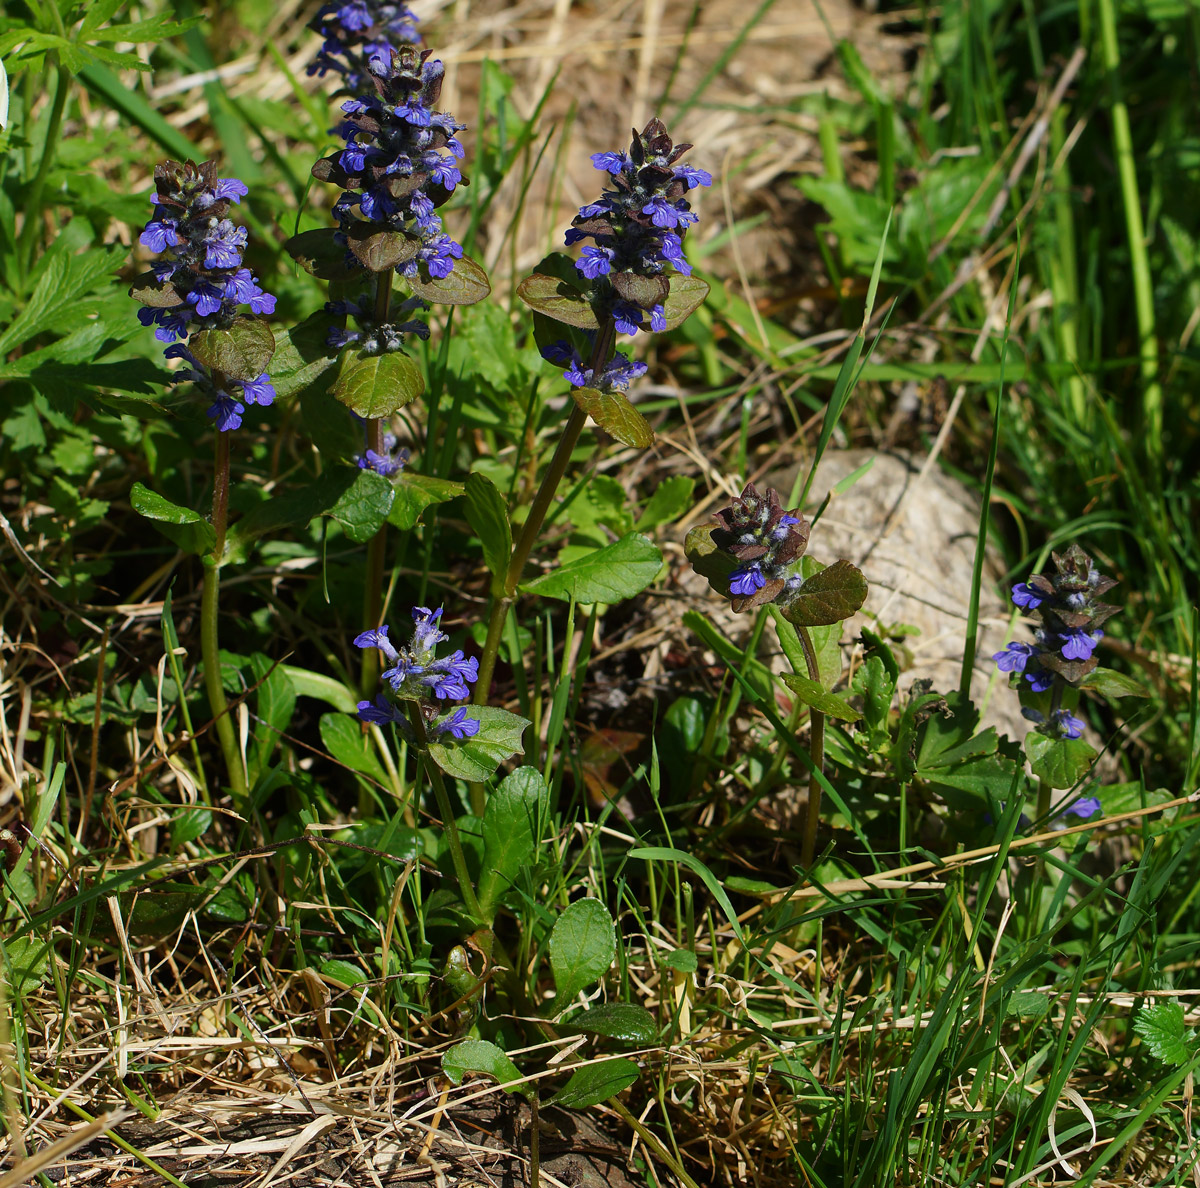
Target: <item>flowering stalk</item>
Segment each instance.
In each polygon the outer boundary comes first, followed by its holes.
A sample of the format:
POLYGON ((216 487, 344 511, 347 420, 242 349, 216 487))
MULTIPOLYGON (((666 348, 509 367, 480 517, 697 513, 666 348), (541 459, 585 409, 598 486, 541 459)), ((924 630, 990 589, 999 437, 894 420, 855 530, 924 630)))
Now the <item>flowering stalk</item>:
MULTIPOLYGON (((550 463, 537 491, 514 547, 504 576, 502 592, 492 600, 488 631, 480 664, 480 678, 473 697, 477 705, 485 703, 489 692, 507 615, 513 603, 521 576, 587 420, 587 415, 578 404, 572 403, 571 410, 550 463)), ((611 317, 596 335, 590 361, 591 374, 600 374, 611 358, 616 329, 611 317)), ((474 801, 479 799, 473 789, 473 810, 481 814, 483 805, 474 801)))
POLYGON ((442 773, 430 752, 431 737, 444 747, 478 736, 481 728, 479 717, 463 705, 446 712, 442 703, 467 698, 470 685, 478 680, 478 662, 458 649, 449 656, 437 656, 438 645, 450 639, 439 627, 443 611, 419 607, 413 609, 414 628, 409 643, 398 647, 391 642, 387 625, 361 632, 353 641, 361 650, 380 653, 390 666, 380 675, 387 688, 372 700, 358 702, 358 719, 376 725, 391 725, 415 747, 433 786, 463 901, 471 915, 480 921, 483 917, 465 859, 453 811, 442 773))
POLYGON ((272 314, 276 299, 261 288, 255 275, 241 261, 248 233, 226 217, 229 207, 249 191, 240 180, 218 178, 215 160, 199 164, 166 161, 155 168, 154 213, 138 241, 160 255, 148 274, 136 281, 130 292, 144 304, 137 315, 144 326, 155 326, 155 338, 167 344, 163 355, 184 364, 172 373, 172 383, 190 382, 203 396, 217 435, 212 512, 213 547, 205 558, 201 616, 201 649, 205 685, 231 787, 237 796, 246 796, 247 780, 221 680, 219 639, 219 572, 225 554, 230 476, 230 433, 241 426, 247 403, 270 406, 276 394, 266 370, 274 348, 274 337, 264 323, 246 315, 240 307, 247 304, 252 314, 272 314))
POLYGON ((212 553, 204 558, 204 569, 201 614, 201 653, 206 691, 231 786, 236 796, 244 797, 248 790, 246 775, 222 682, 218 629, 220 574, 220 559, 224 552, 227 526, 230 467, 230 441, 228 432, 217 432, 212 521, 216 539, 212 553))

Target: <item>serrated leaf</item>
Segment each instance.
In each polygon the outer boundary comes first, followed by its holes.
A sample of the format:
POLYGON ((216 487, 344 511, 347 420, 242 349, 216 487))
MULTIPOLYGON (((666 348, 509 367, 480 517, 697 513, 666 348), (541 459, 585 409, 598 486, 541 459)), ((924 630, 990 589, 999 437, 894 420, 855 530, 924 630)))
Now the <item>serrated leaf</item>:
POLYGON ((131 490, 130 501, 135 511, 146 518, 152 520, 163 534, 185 552, 201 555, 211 552, 216 542, 215 531, 205 518, 193 510, 175 504, 161 495, 147 488, 141 482, 135 482, 131 490))
POLYGON ((593 1007, 560 1022, 560 1027, 599 1035, 633 1044, 650 1045, 656 1043, 659 1037, 657 1025, 653 1015, 642 1006, 630 1003, 610 1003, 593 1007))
POLYGON ((393 479, 396 495, 387 521, 401 530, 408 530, 414 527, 427 507, 449 501, 463 494, 463 485, 451 481, 423 475, 405 470, 393 479))
POLYGON ((414 360, 401 350, 374 356, 366 356, 350 350, 343 353, 331 391, 338 400, 364 419, 387 418, 423 394, 424 382, 420 369, 414 360))
POLYGON ((843 698, 826 691, 820 682, 798 674, 783 674, 782 680, 796 695, 801 702, 833 718, 851 722, 858 720, 863 716, 843 698))
POLYGON ((485 918, 491 919, 495 905, 516 879, 521 869, 533 860, 539 840, 540 823, 548 808, 549 791, 536 768, 525 766, 509 774, 488 798, 482 824, 484 857, 476 892, 485 918))
POLYGON ((495 596, 502 596, 504 581, 512 553, 512 537, 507 508, 504 498, 493 482, 480 472, 472 472, 467 477, 464 487, 467 520, 480 539, 485 562, 493 576, 492 591, 495 596))
POLYGON ((517 296, 532 309, 556 321, 583 329, 599 329, 599 324, 595 312, 587 298, 569 283, 556 277, 535 273, 518 284, 517 296))
POLYGON ((285 241, 283 248, 303 270, 322 280, 345 282, 360 274, 347 260, 346 246, 335 239, 335 228, 320 228, 303 232, 285 241))
POLYGON ((1097 667, 1084 677, 1079 685, 1080 688, 1092 690, 1110 698, 1135 697, 1149 697, 1150 693, 1141 682, 1125 674, 1103 667, 1097 667))
POLYGON ((471 1038, 462 1040, 443 1053, 441 1065, 444 1074, 455 1084, 461 1084, 466 1073, 482 1073, 491 1077, 511 1092, 527 1095, 530 1091, 527 1085, 512 1083, 520 1081, 521 1074, 508 1056, 496 1045, 488 1041, 471 1038))
POLYGON ((588 1108, 613 1097, 636 1082, 640 1074, 638 1066, 626 1057, 599 1061, 585 1065, 575 1070, 565 1087, 550 1099, 550 1103, 568 1109, 580 1110, 588 1108))
POLYGON ((614 604, 638 594, 653 581, 662 565, 661 553, 649 538, 637 533, 631 533, 613 543, 524 584, 521 588, 531 593, 587 604, 599 602, 614 604))
POLYGON ((918 769, 917 776, 937 788, 954 809, 973 810, 986 806, 989 802, 1006 799, 1012 786, 1013 778, 1018 770, 1016 762, 1000 754, 989 754, 971 758, 952 767, 938 768, 928 771, 918 769), (958 797, 951 793, 962 793, 958 797))
POLYGON ((664 314, 666 321, 666 330, 673 330, 685 321, 707 298, 709 291, 709 285, 699 277, 672 275, 670 279, 670 292, 664 304, 664 314))
POLYGON ((585 898, 568 905, 555 922, 549 941, 551 966, 556 988, 555 1010, 562 1010, 584 988, 596 982, 608 971, 616 956, 615 927, 606 907, 599 899, 585 898))
POLYGON ((268 372, 275 346, 274 335, 265 322, 254 318, 240 317, 227 327, 215 327, 192 334, 187 341, 188 348, 198 361, 213 370, 236 380, 253 380, 268 372))
POLYGON ((805 580, 793 597, 781 608, 785 617, 796 626, 822 626, 835 624, 850 617, 858 611, 865 601, 867 594, 867 583, 861 572, 849 560, 842 559, 815 573, 805 580))
POLYGON ((576 388, 571 390, 571 395, 576 404, 597 424, 619 442, 640 449, 648 448, 654 441, 654 434, 650 425, 622 392, 605 392, 591 388, 576 388))
POLYGON ((394 488, 387 478, 373 471, 364 469, 359 471, 353 482, 332 507, 327 514, 341 525, 348 539, 357 543, 364 543, 372 538, 387 520, 395 495, 394 488))
POLYGON ((855 674, 852 683, 852 690, 863 698, 864 706, 863 716, 868 728, 873 731, 885 729, 890 711, 896 683, 880 655, 871 655, 863 663, 855 674))
POLYGON ((475 304, 490 295, 491 287, 485 270, 473 260, 465 256, 455 262, 452 272, 445 278, 431 277, 428 281, 420 277, 405 278, 405 282, 415 295, 430 303, 463 306, 475 304))
POLYGON ((1056 789, 1070 789, 1087 774, 1097 758, 1097 752, 1083 739, 1054 739, 1036 732, 1030 732, 1025 738, 1025 749, 1034 775, 1056 789))
POLYGON ((442 742, 430 741, 429 755, 442 771, 453 777, 475 782, 482 782, 492 776, 502 762, 522 751, 522 735, 530 720, 501 709, 485 706, 470 706, 467 712, 470 717, 480 722, 480 731, 467 739, 442 742))
POLYGON ((1186 1028, 1184 1012, 1180 1001, 1172 999, 1141 1009, 1134 1023, 1134 1029, 1142 1038, 1152 1055, 1162 1063, 1179 1067, 1186 1065, 1193 1056, 1193 1033, 1186 1028))

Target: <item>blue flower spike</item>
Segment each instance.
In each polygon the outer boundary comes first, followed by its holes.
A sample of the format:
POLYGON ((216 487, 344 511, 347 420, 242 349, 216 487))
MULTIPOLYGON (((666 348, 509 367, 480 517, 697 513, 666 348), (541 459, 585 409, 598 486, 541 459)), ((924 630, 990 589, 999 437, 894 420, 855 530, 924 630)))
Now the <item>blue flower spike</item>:
POLYGON ((162 257, 129 291, 144 304, 137 316, 144 326, 155 326, 155 337, 166 345, 164 357, 183 363, 172 375, 172 383, 193 382, 208 405, 207 414, 221 433, 240 428, 246 405, 270 406, 276 395, 268 374, 238 378, 215 372, 201 363, 186 343, 192 334, 211 329, 228 329, 249 316, 274 313, 276 298, 262 289, 256 276, 242 261, 248 233, 226 217, 231 204, 237 204, 249 191, 238 179, 218 177, 215 160, 200 164, 167 161, 155 167, 154 213, 139 237, 139 243, 162 257))
MULTIPOLYGON (((441 628, 442 608, 414 607, 413 612, 414 627, 408 644, 398 647, 392 643, 386 626, 362 632, 352 641, 357 648, 377 648, 387 665, 380 677, 391 689, 372 700, 358 703, 358 717, 373 724, 406 723, 406 714, 397 702, 416 702, 433 715, 440 702, 466 699, 470 694, 470 687, 478 678, 478 660, 459 649, 446 656, 437 656, 438 645, 448 642, 449 637, 441 628)), ((436 718, 430 728, 430 734, 442 740, 451 739, 461 741, 478 733, 480 726, 478 718, 472 717, 469 708, 460 706, 447 715, 436 718)))
POLYGON ((1001 672, 1007 672, 1015 685, 1037 694, 1050 692, 1052 708, 1047 714, 1035 707, 1025 707, 1022 711, 1040 733, 1055 739, 1075 740, 1081 737, 1085 723, 1060 706, 1064 690, 1077 687, 1098 665, 1096 650, 1105 633, 1100 625, 1119 609, 1099 600, 1117 582, 1095 570, 1092 558, 1074 543, 1062 554, 1052 554, 1055 572, 1049 575, 1036 574, 1026 582, 1014 584, 1011 595, 1013 603, 1038 621, 1032 644, 1014 641, 992 656, 1001 672))

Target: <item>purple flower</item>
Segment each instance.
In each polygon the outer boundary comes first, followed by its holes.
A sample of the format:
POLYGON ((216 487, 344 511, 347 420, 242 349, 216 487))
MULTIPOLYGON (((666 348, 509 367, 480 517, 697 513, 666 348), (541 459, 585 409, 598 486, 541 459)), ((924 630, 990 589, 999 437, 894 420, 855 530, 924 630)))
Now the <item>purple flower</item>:
POLYGON ((374 724, 383 725, 406 722, 404 713, 382 693, 376 696, 374 703, 365 700, 357 703, 357 715, 360 720, 374 724))
POLYGON ((437 736, 447 734, 460 741, 478 734, 480 727, 479 720, 468 716, 468 710, 464 707, 459 707, 450 716, 439 721, 433 726, 433 734, 437 736))
POLYGON ((1073 815, 1085 820, 1100 812, 1102 808, 1100 800, 1092 795, 1078 799, 1063 810, 1062 816, 1073 815))
POLYGON ((175 220, 169 219, 151 220, 147 225, 139 237, 139 243, 157 253, 162 253, 172 246, 178 246, 183 242, 178 232, 175 220))
POLYGON ((247 242, 247 230, 243 227, 236 227, 229 219, 221 219, 202 241, 205 248, 204 267, 210 270, 240 269, 242 261, 241 256, 247 242))
POLYGON ((742 596, 752 595, 765 586, 766 580, 760 565, 756 563, 752 563, 734 570, 730 576, 730 590, 732 594, 742 596))
POLYGON ((689 189, 697 187, 707 187, 712 185, 712 175, 706 171, 687 164, 675 167, 674 176, 684 181, 689 189))
POLYGON ((1080 628, 1074 628, 1063 632, 1061 651, 1065 659, 1083 661, 1089 659, 1103 635, 1103 631, 1099 630, 1089 632, 1080 628))
POLYGON ((474 683, 478 678, 478 661, 474 658, 466 658, 462 650, 457 650, 451 656, 434 661, 420 677, 421 683, 430 688, 438 699, 459 699, 469 696, 468 683, 474 683))
POLYGON ((1037 653, 1037 649, 1031 645, 1017 641, 1013 641, 1003 650, 994 654, 992 658, 996 662, 999 669, 1004 672, 1021 672, 1025 670, 1029 659, 1037 653))
POLYGON ((268 375, 264 373, 255 379, 247 381, 241 381, 242 395, 247 403, 263 406, 269 406, 273 403, 276 393, 268 375))
POLYGON ((1015 605, 1031 610, 1036 609, 1044 600, 1042 596, 1025 583, 1017 583, 1012 587, 1011 598, 1015 605))
POLYGON ((399 659, 398 653, 388 638, 388 627, 384 625, 378 628, 365 631, 356 636, 352 644, 360 649, 375 648, 381 651, 389 663, 396 663, 399 659))
POLYGON ((434 611, 424 607, 413 607, 412 614, 414 625, 412 648, 417 652, 431 652, 440 642, 448 642, 449 636, 440 630, 440 622, 443 612, 441 607, 434 611))
POLYGON ((590 158, 596 169, 614 176, 618 175, 632 167, 632 163, 622 151, 608 151, 594 154, 590 158))
POLYGON ((207 410, 207 416, 215 422, 215 426, 219 432, 227 432, 240 428, 244 411, 244 405, 225 392, 219 391, 215 395, 212 405, 207 410))
POLYGON ((580 258, 576 263, 576 268, 586 277, 593 280, 599 276, 608 274, 611 270, 612 249, 588 246, 584 248, 580 258))
POLYGON ((1079 739, 1082 735, 1085 724, 1082 720, 1072 715, 1066 709, 1061 709, 1052 714, 1052 720, 1066 739, 1079 739))
POLYGON ((1035 692, 1045 692, 1054 686, 1055 676, 1051 671, 1040 666, 1036 667, 1031 666, 1025 670, 1025 678, 1029 685, 1031 690, 1035 692))

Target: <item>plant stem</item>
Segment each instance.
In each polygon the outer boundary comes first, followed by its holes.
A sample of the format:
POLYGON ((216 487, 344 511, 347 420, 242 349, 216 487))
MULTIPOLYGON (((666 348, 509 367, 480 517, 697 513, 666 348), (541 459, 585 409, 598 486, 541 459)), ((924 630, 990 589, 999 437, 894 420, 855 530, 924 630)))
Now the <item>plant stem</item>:
MULTIPOLYGON (((809 792, 804 831, 802 839, 801 863, 806 869, 811 867, 815 857, 817 833, 819 827, 822 790, 820 778, 823 773, 825 714, 815 708, 810 707, 810 751, 813 767, 810 775, 809 792)), ((809 678, 820 683, 820 672, 811 636, 806 626, 798 626, 797 631, 804 653, 809 678)))
MULTIPOLYGON (((368 543, 365 573, 363 624, 365 631, 380 627, 383 613, 383 596, 387 526, 385 522, 368 543)), ((362 651, 360 673, 360 689, 362 698, 369 699, 374 695, 379 671, 379 661, 376 649, 370 648, 362 651)), ((377 325, 388 321, 393 271, 377 273, 374 316, 377 325)), ((384 423, 382 418, 371 418, 366 420, 366 449, 379 454, 383 452, 384 423)))
POLYGON ((228 432, 217 432, 212 521, 216 539, 212 552, 204 560, 204 575, 201 612, 201 651, 206 692, 234 796, 245 798, 248 790, 246 778, 222 682, 218 640, 219 580, 221 560, 224 553, 227 527, 230 472, 230 441, 228 432))
MULTIPOLYGON (((572 402, 572 408, 549 466, 537 491, 514 547, 505 576, 502 594, 493 598, 486 641, 481 659, 473 700, 475 704, 486 704, 508 611, 513 603, 521 576, 587 419, 578 405, 572 402)), ((615 325, 610 317, 597 333, 590 362, 593 376, 611 359, 615 335, 615 325)))
POLYGON ((476 921, 482 923, 484 919, 467 866, 452 807, 441 771, 428 755, 428 738, 420 707, 416 702, 410 702, 408 706, 409 717, 416 739, 421 759, 433 785, 461 895, 467 910, 476 921))
POLYGON ((41 225, 41 197, 47 176, 54 162, 68 90, 72 77, 71 73, 64 65, 58 64, 56 76, 56 90, 48 124, 44 146, 38 169, 23 200, 25 217, 20 236, 18 256, 22 286, 32 268, 33 256, 37 242, 37 230, 41 225))

